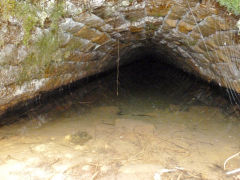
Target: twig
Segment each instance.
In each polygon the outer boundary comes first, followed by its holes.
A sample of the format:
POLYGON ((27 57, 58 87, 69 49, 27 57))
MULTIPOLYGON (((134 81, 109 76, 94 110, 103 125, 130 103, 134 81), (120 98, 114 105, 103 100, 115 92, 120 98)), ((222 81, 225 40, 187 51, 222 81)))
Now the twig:
POLYGON ((96 171, 91 178, 91 180, 94 180, 97 176, 99 173, 99 171, 96 171))
POLYGON ((188 149, 187 149, 184 147, 175 143, 162 138, 160 138, 161 140, 173 145, 174 145, 179 148, 180 148, 189 152, 188 149))
POLYGON ((234 174, 240 172, 240 168, 237 168, 237 169, 230 171, 229 171, 225 174, 228 175, 234 174))
POLYGON ((60 158, 57 158, 56 160, 49 164, 48 165, 49 167, 52 166, 60 161, 60 158))
POLYGON ((178 175, 180 176, 177 177, 177 180, 180 180, 182 175, 182 173, 178 175))
POLYGON ((240 154, 240 152, 239 152, 235 154, 226 159, 224 163, 224 169, 225 171, 226 167, 227 162, 240 154))

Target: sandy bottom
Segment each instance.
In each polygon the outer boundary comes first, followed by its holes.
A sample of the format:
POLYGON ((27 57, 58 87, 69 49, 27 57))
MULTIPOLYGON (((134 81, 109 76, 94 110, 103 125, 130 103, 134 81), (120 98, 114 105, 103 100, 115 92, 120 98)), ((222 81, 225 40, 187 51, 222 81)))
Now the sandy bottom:
MULTIPOLYGON (((239 135, 240 125, 237 119, 232 118, 227 120, 216 108, 212 108, 201 106, 192 107, 188 112, 180 112, 177 106, 174 106, 174 110, 157 110, 143 114, 135 114, 119 115, 119 108, 115 106, 102 106, 89 109, 89 112, 79 116, 61 118, 53 121, 43 121, 49 117, 38 116, 30 121, 15 124, 1 129, 0 151, 0 169, 1 179, 37 179, 118 179, 152 179, 156 180, 163 179, 232 179, 232 176, 226 176, 223 170, 223 163, 229 156, 235 153, 239 150, 239 135)), ((238 156, 226 165, 227 170, 231 170, 240 167, 238 156)))

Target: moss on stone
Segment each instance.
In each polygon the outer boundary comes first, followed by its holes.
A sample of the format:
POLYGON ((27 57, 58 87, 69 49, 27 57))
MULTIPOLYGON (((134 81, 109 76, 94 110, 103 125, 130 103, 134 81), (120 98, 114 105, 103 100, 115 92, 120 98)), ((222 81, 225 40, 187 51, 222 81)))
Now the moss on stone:
POLYGON ((34 5, 28 0, 24 1, 8 0, 2 0, 0 3, 0 12, 4 20, 8 20, 11 16, 16 18, 22 21, 23 28, 24 32, 24 37, 23 41, 26 46, 31 36, 31 32, 39 21, 39 17, 37 15, 38 8, 34 5))
POLYGON ((49 32, 38 40, 33 46, 34 46, 32 52, 26 57, 22 63, 22 70, 19 76, 18 83, 20 84, 31 79, 38 78, 43 78, 45 74, 45 69, 50 69, 49 66, 60 59, 62 57, 57 57, 57 50, 59 49, 60 43, 57 32, 52 31, 50 32, 49 32))
POLYGON ((235 14, 235 15, 239 15, 240 13, 240 0, 217 0, 221 5, 227 7, 228 11, 229 11, 235 14))
MULTIPOLYGON (((54 6, 54 7, 49 15, 49 18, 51 23, 49 28, 49 32, 43 34, 43 36, 39 37, 37 41, 31 44, 31 53, 26 57, 22 63, 22 69, 18 79, 18 84, 22 84, 22 83, 31 79, 37 78, 41 78, 45 76, 45 71, 51 69, 50 66, 56 62, 62 59, 61 54, 57 52, 60 48, 59 29, 59 22, 62 16, 65 14, 64 9, 64 2, 66 1, 60 0, 56 0, 54 6)), ((33 16, 28 22, 27 20, 31 17, 24 17, 25 15, 20 16, 20 13, 23 14, 25 10, 23 8, 17 17, 26 18, 24 21, 26 21, 24 33, 24 41, 27 45, 27 43, 31 37, 31 32, 35 26, 40 20, 37 16, 33 16)), ((31 2, 28 6, 32 6, 31 2)))
POLYGON ((17 2, 16 5, 15 12, 14 12, 16 17, 21 20, 22 20, 23 24, 24 33, 24 37, 23 41, 27 46, 29 39, 30 41, 31 34, 34 29, 36 25, 39 21, 39 19, 37 15, 37 7, 33 5, 26 1, 27 2, 17 2))
POLYGON ((1 18, 7 19, 15 10, 16 5, 16 1, 14 0, 1 0, 0 3, 0 10, 1 18))
POLYGON ((159 26, 160 25, 156 25, 152 23, 146 23, 146 29, 145 27, 146 31, 154 31, 158 30, 159 26))

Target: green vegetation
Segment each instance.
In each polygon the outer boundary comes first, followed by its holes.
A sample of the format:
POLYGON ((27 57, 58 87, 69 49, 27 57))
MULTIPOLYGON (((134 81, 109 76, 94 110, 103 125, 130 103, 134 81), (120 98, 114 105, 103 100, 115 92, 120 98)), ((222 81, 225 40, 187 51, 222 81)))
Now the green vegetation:
POLYGON ((55 62, 62 58, 57 56, 59 55, 56 51, 60 48, 59 29, 59 22, 60 18, 64 15, 64 7, 63 0, 61 3, 57 2, 54 6, 54 7, 49 17, 49 18, 51 22, 50 27, 50 31, 39 38, 37 42, 33 45, 33 52, 25 59, 24 64, 22 70, 22 74, 19 79, 19 83, 21 83, 32 78, 33 75, 44 76, 49 69, 51 69, 51 65, 55 62))
POLYGON ((18 82, 20 84, 32 78, 39 78, 44 76, 46 72, 46 70, 49 70, 51 65, 55 62, 60 58, 62 57, 57 57, 57 50, 59 49, 60 43, 57 32, 51 31, 39 39, 34 45, 32 53, 29 54, 25 59, 22 64, 22 71, 19 77, 18 82), (33 76, 37 76, 38 77, 33 77, 33 76))
MULTIPOLYGON (((0 3, 0 12, 1 18, 5 19, 3 20, 8 20, 11 16, 16 18, 22 22, 24 33, 24 39, 23 41, 25 45, 28 45, 28 43, 31 37, 32 32, 36 26, 40 26, 41 24, 42 18, 40 14, 45 11, 44 10, 40 5, 40 0, 1 0, 0 3)), ((51 29, 55 31, 59 30, 58 29, 58 23, 59 19, 63 16, 64 12, 64 0, 56 0, 50 13, 49 17, 44 17, 49 19, 51 23, 51 29)), ((46 0, 42 0, 43 2, 46 0)))
POLYGON ((133 22, 134 22, 138 21, 139 17, 137 16, 132 15, 128 15, 124 17, 132 23, 133 22))
POLYGON ((158 30, 159 26, 160 25, 156 25, 152 23, 146 23, 146 30, 149 31, 154 31, 158 30))
POLYGON ((239 15, 240 13, 240 0, 217 0, 221 5, 227 7, 228 11, 234 13, 235 15, 239 15))
MULTIPOLYGON (((22 83, 33 78, 38 78, 45 75, 45 71, 50 69, 51 64, 60 59, 60 57, 57 57, 59 53, 57 52, 60 47, 59 32, 59 22, 61 18, 64 14, 64 10, 65 0, 55 0, 54 4, 49 8, 50 10, 46 11, 45 7, 40 7, 41 0, 0 0, 0 18, 6 21, 11 17, 13 17, 21 21, 23 26, 24 35, 23 42, 26 46, 31 46, 31 52, 25 59, 21 64, 22 70, 19 76, 18 83, 22 83), (45 20, 48 20, 50 24, 49 24, 48 28, 49 32, 45 33, 34 43, 30 42, 32 33, 37 26, 41 26, 44 27, 45 20)), ((42 0, 42 2, 47 2, 44 0, 42 0)))
POLYGON ((23 25, 24 35, 24 39, 23 41, 26 46, 31 36, 31 32, 39 21, 39 17, 37 15, 38 8, 28 0, 24 1, 8 0, 1 0, 0 5, 0 13, 3 19, 6 20, 11 16, 16 18, 22 21, 23 25))

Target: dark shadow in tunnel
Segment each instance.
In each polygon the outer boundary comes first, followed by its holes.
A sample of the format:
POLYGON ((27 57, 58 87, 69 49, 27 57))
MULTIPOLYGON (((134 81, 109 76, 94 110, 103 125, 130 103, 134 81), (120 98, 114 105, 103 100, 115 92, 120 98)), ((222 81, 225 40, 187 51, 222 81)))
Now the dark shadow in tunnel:
MULTIPOLYGON (((141 98, 148 98, 150 104, 159 108, 167 108, 172 104, 181 106, 181 111, 187 111, 189 106, 196 105, 216 106, 222 108, 226 114, 233 113, 231 106, 227 100, 226 96, 225 89, 218 87, 213 84, 209 84, 202 80, 176 67, 171 63, 169 63, 168 56, 156 54, 154 49, 144 47, 133 50, 121 57, 121 62, 132 62, 119 67, 119 79, 117 79, 116 68, 75 82, 65 86, 61 87, 50 92, 45 92, 30 100, 20 103, 7 111, 0 119, 0 126, 8 125, 13 123, 22 119, 27 119, 31 116, 55 110, 56 111, 67 111, 77 103, 81 102, 84 107, 84 102, 88 102, 86 98, 91 97, 95 102, 108 103, 112 97, 117 96, 116 94, 117 81, 119 88, 119 94, 118 99, 125 99, 134 105, 134 100, 141 102, 141 98), (107 99, 95 99, 102 96, 107 97, 107 99)), ((120 114, 126 113, 121 111, 120 114)))
MULTIPOLYGON (((212 83, 210 84, 199 78, 193 75, 178 68, 171 63, 168 63, 168 59, 164 56, 159 56, 152 51, 146 52, 138 59, 129 65, 127 66, 121 67, 119 80, 120 88, 119 92, 120 96, 126 91, 138 92, 143 94, 145 93, 150 95, 153 94, 158 94, 160 99, 165 99, 166 103, 165 107, 173 104, 182 106, 182 110, 188 110, 188 107, 194 105, 215 106, 227 110, 225 109, 230 105, 226 97, 225 89, 219 87, 212 83)), ((155 98, 158 96, 154 96, 154 98, 150 101, 157 101, 155 98)))

